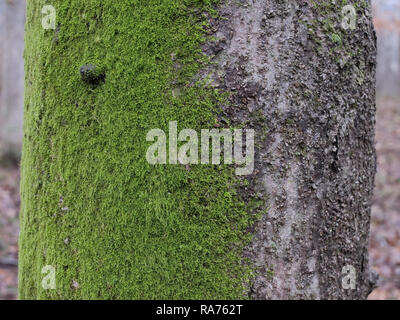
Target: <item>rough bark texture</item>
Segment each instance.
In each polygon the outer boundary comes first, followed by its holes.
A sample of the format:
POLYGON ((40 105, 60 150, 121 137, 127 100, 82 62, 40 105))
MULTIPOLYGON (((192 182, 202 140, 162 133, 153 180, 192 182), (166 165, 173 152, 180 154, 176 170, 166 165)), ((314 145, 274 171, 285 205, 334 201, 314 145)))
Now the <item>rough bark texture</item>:
POLYGON ((225 112, 238 123, 247 122, 253 127, 259 127, 259 137, 265 136, 257 156, 257 172, 252 178, 254 190, 268 195, 268 212, 255 228, 256 235, 246 253, 259 268, 260 272, 251 290, 251 297, 258 299, 331 299, 366 298, 373 288, 375 276, 369 271, 367 250, 369 235, 370 210, 376 164, 374 144, 376 39, 372 23, 370 2, 352 1, 357 10, 356 30, 345 30, 341 28, 343 2, 323 2, 319 4, 306 1, 274 1, 254 0, 240 3, 229 1, 221 10, 222 19, 215 24, 218 45, 210 48, 219 52, 216 58, 218 69, 216 78, 220 87, 235 93, 225 112), (342 285, 342 268, 347 265, 354 266, 357 275, 356 290, 343 290, 342 285))
MULTIPOLYGON (((369 271, 367 250, 371 199, 374 184, 375 162, 374 142, 376 41, 371 19, 369 1, 352 1, 357 10, 356 30, 342 30, 342 6, 352 2, 272 1, 262 0, 211 2, 219 15, 208 14, 210 1, 105 2, 100 5, 73 0, 71 5, 56 3, 61 22, 51 36, 35 27, 27 33, 35 39, 27 44, 27 98, 25 108, 27 119, 23 159, 20 294, 23 298, 179 298, 324 299, 365 299, 373 287, 373 276, 369 271), (145 133, 152 128, 163 128, 174 119, 187 128, 205 128, 226 124, 256 129, 256 168, 251 176, 237 180, 226 167, 217 169, 206 166, 152 167, 145 163, 145 133), (91 63, 104 67, 104 84, 85 88, 78 80, 80 67, 91 63), (41 268, 49 263, 57 268, 58 287, 54 292, 40 289, 41 268), (342 285, 342 267, 352 265, 357 273, 356 290, 343 290, 342 285), (210 60, 207 65, 196 53, 199 46, 210 60), (202 32, 215 38, 200 41, 202 32), (200 80, 213 79, 211 89, 200 80), (247 264, 256 276, 248 278, 248 269, 247 264), (252 237, 247 241, 240 236, 242 232, 252 237), (222 93, 228 94, 227 99, 217 99, 222 93), (254 224, 255 213, 263 213, 254 224), (81 20, 69 20, 79 13, 81 20), (132 18, 145 17, 133 24, 132 18), (33 58, 42 49, 40 59, 33 58)), ((28 5, 28 26, 35 26, 43 0, 28 5)))

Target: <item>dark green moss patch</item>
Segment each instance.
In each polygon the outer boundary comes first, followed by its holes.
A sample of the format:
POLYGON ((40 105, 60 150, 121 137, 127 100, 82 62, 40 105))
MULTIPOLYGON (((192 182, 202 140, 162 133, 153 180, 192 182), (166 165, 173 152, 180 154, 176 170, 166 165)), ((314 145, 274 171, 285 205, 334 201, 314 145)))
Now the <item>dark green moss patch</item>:
POLYGON ((80 67, 80 73, 83 81, 93 86, 96 86, 100 84, 105 82, 106 74, 100 70, 95 66, 91 64, 87 64, 80 67))

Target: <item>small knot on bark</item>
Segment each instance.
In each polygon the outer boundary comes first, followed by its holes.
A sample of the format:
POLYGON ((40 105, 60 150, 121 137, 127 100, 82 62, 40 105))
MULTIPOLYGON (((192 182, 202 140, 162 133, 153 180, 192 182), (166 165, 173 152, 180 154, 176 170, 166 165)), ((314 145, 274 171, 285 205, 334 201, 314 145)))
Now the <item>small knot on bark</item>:
POLYGON ((81 76, 83 81, 91 85, 95 86, 105 82, 105 73, 99 70, 98 69, 95 65, 91 64, 89 64, 81 66, 80 71, 81 76))

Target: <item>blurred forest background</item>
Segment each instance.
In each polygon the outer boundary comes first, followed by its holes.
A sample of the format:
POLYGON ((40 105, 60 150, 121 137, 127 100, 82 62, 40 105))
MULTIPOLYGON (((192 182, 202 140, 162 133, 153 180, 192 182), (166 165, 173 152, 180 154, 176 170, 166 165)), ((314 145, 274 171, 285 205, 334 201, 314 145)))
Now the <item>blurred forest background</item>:
MULTIPOLYGON (((374 20, 378 36, 377 111, 376 145, 378 154, 378 168, 372 216, 370 247, 371 264, 381 277, 379 287, 370 295, 369 299, 400 299, 400 0, 372 0, 374 8, 374 20)), ((17 294, 18 242, 19 184, 19 162, 22 137, 23 115, 23 64, 25 0, 0 0, 0 299, 16 299, 17 294)))

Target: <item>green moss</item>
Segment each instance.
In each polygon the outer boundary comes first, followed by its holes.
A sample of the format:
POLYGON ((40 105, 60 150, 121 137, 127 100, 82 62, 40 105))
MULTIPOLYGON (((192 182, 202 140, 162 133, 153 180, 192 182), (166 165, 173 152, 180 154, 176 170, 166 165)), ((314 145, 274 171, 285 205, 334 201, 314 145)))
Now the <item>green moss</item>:
POLYGON ((213 128, 222 94, 203 83, 193 83, 193 75, 208 62, 199 49, 204 37, 202 26, 206 21, 196 8, 209 11, 216 1, 184 0, 103 0, 56 0, 51 2, 57 13, 57 31, 41 28, 41 9, 48 1, 28 1, 26 32, 26 64, 25 119, 21 190, 22 198, 20 247, 19 296, 23 299, 242 299, 245 285, 251 280, 253 271, 240 252, 251 237, 245 231, 255 218, 236 190, 238 183, 232 168, 225 166, 150 166, 144 158, 149 144, 144 140, 148 131, 155 128, 167 129, 169 121, 177 121, 180 128, 213 128), (92 63, 105 73, 105 83, 91 87, 80 77, 80 67, 92 63), (46 264, 56 267, 56 290, 44 290, 41 285, 42 277, 41 270, 46 264), (171 93, 179 87, 179 96, 171 93))
POLYGON ((340 35, 336 34, 337 33, 332 33, 331 36, 332 41, 335 43, 341 43, 342 40, 341 39, 340 35))
POLYGON ((266 278, 271 281, 273 280, 275 274, 273 269, 272 267, 269 269, 267 269, 266 274, 266 278))

